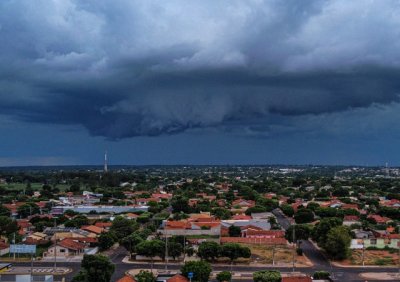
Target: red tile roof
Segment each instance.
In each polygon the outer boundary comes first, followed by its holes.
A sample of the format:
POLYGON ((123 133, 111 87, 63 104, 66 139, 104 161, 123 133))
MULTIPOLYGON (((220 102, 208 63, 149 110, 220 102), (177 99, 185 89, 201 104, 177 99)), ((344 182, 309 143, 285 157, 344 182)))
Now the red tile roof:
POLYGON ((305 276, 295 276, 293 277, 282 277, 282 282, 312 282, 312 281, 311 277, 305 276))
POLYGON ((346 215, 348 216, 344 216, 344 221, 357 221, 359 220, 359 216, 353 215, 346 215))
POLYGON ((184 276, 180 274, 177 274, 172 277, 166 280, 168 282, 187 282, 190 280, 184 276))
POLYGON ((136 282, 136 280, 130 276, 129 275, 125 275, 125 276, 121 278, 118 280, 116 281, 119 282, 136 282))
POLYGON ((100 228, 108 228, 112 226, 112 222, 96 222, 95 225, 96 226, 100 228))
POLYGON ((85 245, 79 242, 77 242, 70 238, 66 238, 64 239, 57 244, 65 248, 75 250, 83 250, 85 247, 85 245))
POLYGON ((6 243, 2 241, 0 241, 0 250, 2 250, 8 248, 9 248, 9 244, 6 243))
POLYGON ((98 235, 102 233, 104 230, 104 229, 94 225, 90 225, 88 226, 84 226, 80 229, 93 233, 94 233, 98 235))
POLYGON ((239 214, 241 215, 236 215, 232 216, 232 219, 235 220, 248 220, 252 219, 252 217, 247 215, 239 214))

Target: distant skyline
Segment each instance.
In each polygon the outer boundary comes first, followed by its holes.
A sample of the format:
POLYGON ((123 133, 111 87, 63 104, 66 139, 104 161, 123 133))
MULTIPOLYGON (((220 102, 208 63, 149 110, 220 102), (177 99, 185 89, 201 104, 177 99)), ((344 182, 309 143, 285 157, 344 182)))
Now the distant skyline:
POLYGON ((370 165, 400 166, 400 38, 398 34, 400 23, 400 1, 332 1, 318 0, 312 1, 206 0, 200 1, 62 0, 3 0, 0 6, 0 166, 43 165, 104 165, 104 151, 108 151, 109 165, 189 164, 291 164, 370 165))

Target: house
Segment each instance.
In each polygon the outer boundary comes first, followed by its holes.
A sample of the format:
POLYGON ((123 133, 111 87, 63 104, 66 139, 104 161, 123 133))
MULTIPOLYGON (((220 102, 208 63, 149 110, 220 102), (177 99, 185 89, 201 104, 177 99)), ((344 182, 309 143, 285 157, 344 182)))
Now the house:
POLYGON ((221 236, 229 236, 229 227, 233 225, 234 226, 240 227, 242 231, 242 237, 246 237, 247 231, 248 229, 261 230, 269 230, 271 229, 271 225, 268 220, 262 219, 258 220, 252 219, 248 219, 244 220, 222 220, 221 223, 221 236))
POLYGON ((3 206, 9 210, 10 210, 11 214, 11 216, 15 216, 14 217, 18 215, 18 212, 17 211, 19 207, 25 204, 25 202, 14 202, 11 204, 3 204, 3 206))
POLYGON ((240 214, 232 216, 232 218, 230 219, 235 220, 248 220, 252 219, 252 216, 250 216, 243 214, 240 214))
POLYGON ((4 241, 5 240, 0 240, 0 256, 2 256, 9 253, 10 249, 9 248, 9 244, 4 241))
POLYGON ((177 274, 175 275, 170 278, 165 281, 167 282, 189 282, 189 279, 186 277, 180 274, 177 274))
POLYGON ((391 219, 387 217, 383 217, 379 215, 370 215, 366 218, 373 220, 378 224, 386 224, 388 222, 392 221, 391 219))
POLYGON ((140 216, 134 213, 126 213, 124 216, 129 219, 135 219, 140 216))
POLYGON ((255 205, 255 201, 251 200, 238 199, 232 202, 232 206, 235 207, 237 206, 241 208, 247 208, 254 207, 255 205))
POLYGON ((251 216, 253 219, 268 219, 272 217, 275 218, 277 217, 272 213, 270 212, 261 212, 259 213, 252 213, 251 216))
POLYGON ((24 219, 20 219, 16 221, 19 228, 19 234, 21 235, 25 235, 29 233, 32 226, 32 224, 28 221, 30 220, 24 219))
POLYGON ((354 229, 356 230, 351 230, 354 232, 356 240, 357 239, 374 238, 374 236, 372 232, 370 231, 363 230, 359 229, 354 229))
POLYGON ((108 231, 111 227, 112 226, 112 222, 97 222, 96 221, 95 226, 103 229, 108 231))
POLYGON ((84 254, 85 248, 88 248, 85 244, 72 239, 73 238, 66 238, 55 244, 54 244, 48 248, 47 253, 46 251, 43 255, 46 257, 62 257, 79 256, 84 254))
POLYGON ((139 205, 147 205, 151 202, 153 202, 157 203, 161 201, 161 198, 140 198, 136 199, 136 204, 139 205))
POLYGON ((124 276, 118 280, 116 281, 119 282, 136 282, 136 280, 132 277, 130 275, 126 275, 124 276))
POLYGON ((350 226, 354 224, 361 224, 359 216, 351 215, 346 215, 348 216, 344 216, 343 223, 343 225, 348 226, 350 226))
POLYGON ((49 236, 41 232, 34 232, 34 233, 27 236, 24 243, 26 244, 30 244, 35 245, 45 244, 49 242, 49 236))
POLYGON ((96 235, 97 236, 101 234, 101 233, 105 231, 104 229, 94 225, 87 225, 89 226, 85 226, 81 227, 81 230, 87 231, 96 235))
POLYGON ((159 229, 158 232, 165 235, 202 235, 219 236, 221 229, 221 222, 213 217, 208 214, 210 213, 202 213, 198 214, 191 214, 189 218, 187 219, 177 221, 171 220, 163 220, 162 225, 161 224, 162 229, 159 229))
POLYGON ((152 194, 152 198, 153 198, 161 200, 170 200, 173 196, 172 194, 164 193, 154 193, 152 194))
POLYGON ((391 234, 384 238, 376 238, 356 239, 352 239, 350 248, 353 249, 359 249, 373 247, 379 249, 390 248, 395 249, 399 249, 400 245, 400 235, 398 234, 391 234))

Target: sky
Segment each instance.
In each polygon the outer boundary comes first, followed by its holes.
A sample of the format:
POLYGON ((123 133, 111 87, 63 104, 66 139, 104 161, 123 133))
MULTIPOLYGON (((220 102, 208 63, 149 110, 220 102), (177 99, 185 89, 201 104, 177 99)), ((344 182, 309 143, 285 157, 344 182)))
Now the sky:
POLYGON ((108 150, 109 164, 294 164, 369 165, 400 165, 400 0, 318 0, 312 1, 284 0, 192 0, 147 1, 124 0, 1 0, 0 5, 0 166, 103 164, 104 150, 108 150))

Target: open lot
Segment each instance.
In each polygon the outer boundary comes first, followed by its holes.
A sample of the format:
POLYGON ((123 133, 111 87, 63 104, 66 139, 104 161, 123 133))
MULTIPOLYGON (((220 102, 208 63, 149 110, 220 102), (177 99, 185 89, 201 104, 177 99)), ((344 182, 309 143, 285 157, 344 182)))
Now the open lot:
MULTIPOLYGON (((364 257, 364 261, 365 265, 398 265, 398 252, 390 252, 386 250, 365 250, 364 257)), ((362 250, 353 250, 350 258, 341 262, 341 264, 348 265, 362 265, 362 250)))
MULTIPOLYGON (((273 260, 273 256, 274 248, 273 246, 263 245, 250 245, 245 245, 250 248, 252 253, 251 262, 254 262, 266 264, 272 264, 273 260)), ((275 265, 286 264, 291 264, 293 259, 293 249, 289 246, 275 246, 275 265)), ((304 255, 302 256, 295 254, 296 265, 301 266, 310 266, 311 264, 304 255)))

